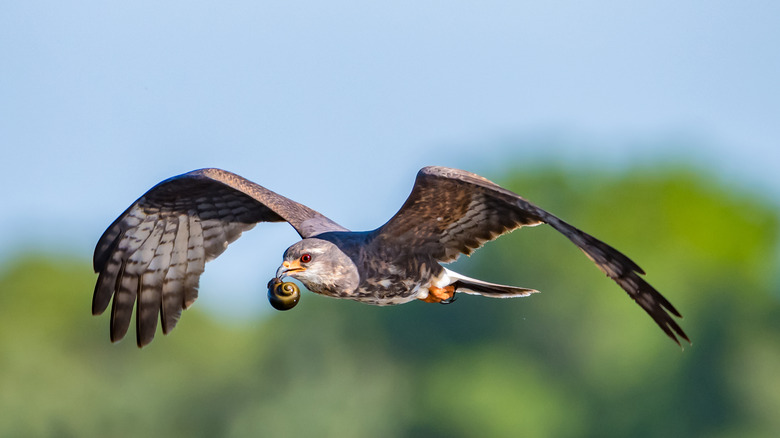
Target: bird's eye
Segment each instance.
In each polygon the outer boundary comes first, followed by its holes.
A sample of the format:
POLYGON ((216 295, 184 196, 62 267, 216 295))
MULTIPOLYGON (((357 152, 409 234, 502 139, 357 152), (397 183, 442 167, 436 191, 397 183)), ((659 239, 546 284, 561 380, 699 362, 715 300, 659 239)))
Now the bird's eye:
POLYGON ((307 263, 311 261, 312 257, 309 253, 305 253, 300 257, 300 261, 304 263, 307 263))

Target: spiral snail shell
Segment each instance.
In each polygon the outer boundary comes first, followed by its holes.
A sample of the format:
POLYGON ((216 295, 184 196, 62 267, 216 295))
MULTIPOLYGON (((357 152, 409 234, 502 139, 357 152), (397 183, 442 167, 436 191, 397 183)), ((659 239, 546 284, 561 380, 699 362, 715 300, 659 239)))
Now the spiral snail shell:
POLYGON ((291 282, 283 282, 278 278, 274 278, 268 282, 268 298, 271 305, 276 309, 282 311, 291 309, 296 306, 300 298, 300 291, 297 285, 291 282))

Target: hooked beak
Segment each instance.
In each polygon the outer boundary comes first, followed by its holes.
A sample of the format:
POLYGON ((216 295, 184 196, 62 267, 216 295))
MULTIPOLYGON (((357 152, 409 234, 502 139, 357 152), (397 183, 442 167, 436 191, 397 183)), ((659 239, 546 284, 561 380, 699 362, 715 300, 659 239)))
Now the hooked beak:
POLYGON ((276 278, 282 279, 281 278, 289 273, 300 272, 307 270, 305 267, 302 267, 299 260, 294 260, 292 261, 284 261, 282 265, 278 269, 276 273, 276 278))

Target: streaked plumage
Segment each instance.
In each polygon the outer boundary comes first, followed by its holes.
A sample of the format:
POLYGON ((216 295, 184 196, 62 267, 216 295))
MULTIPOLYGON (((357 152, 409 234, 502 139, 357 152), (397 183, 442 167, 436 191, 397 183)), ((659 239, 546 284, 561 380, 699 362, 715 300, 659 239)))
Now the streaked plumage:
POLYGON ((220 255, 232 241, 259 222, 289 222, 303 239, 287 249, 276 277, 289 276, 300 280, 311 292, 378 305, 398 304, 420 299, 432 302, 448 302, 456 291, 494 297, 528 296, 536 290, 490 283, 466 277, 439 265, 453 261, 461 254, 469 254, 486 242, 515 229, 547 223, 571 240, 608 276, 618 283, 655 321, 669 337, 679 343, 677 336, 689 339, 673 318, 681 314, 658 292, 640 277, 642 269, 620 252, 505 189, 480 176, 460 170, 428 166, 419 172, 412 193, 398 212, 385 225, 369 232, 352 232, 315 211, 230 172, 218 169, 201 169, 165 180, 148 191, 124 212, 103 234, 94 253, 94 270, 99 273, 92 304, 92 314, 102 314, 112 300, 110 340, 117 341, 126 335, 136 305, 137 344, 142 347, 153 340, 159 316, 164 334, 173 329, 183 310, 197 299, 198 282, 206 262, 220 255))

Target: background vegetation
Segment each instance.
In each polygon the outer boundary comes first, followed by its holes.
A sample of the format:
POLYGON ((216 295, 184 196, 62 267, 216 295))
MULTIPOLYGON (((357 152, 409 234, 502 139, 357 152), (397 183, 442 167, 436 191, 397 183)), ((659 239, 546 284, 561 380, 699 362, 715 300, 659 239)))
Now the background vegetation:
POLYGON ((473 256, 458 261, 455 269, 479 278, 540 289, 542 293, 525 299, 495 300, 466 296, 449 306, 416 303, 384 309, 306 294, 296 309, 237 325, 214 319, 197 306, 186 312, 174 333, 139 351, 132 340, 110 345, 107 316, 93 318, 88 313, 94 280, 88 254, 69 254, 64 257, 20 255, 0 269, 0 436, 373 436, 692 437, 774 437, 780 428, 780 308, 778 288, 778 206, 720 180, 678 167, 660 171, 637 168, 619 174, 593 170, 572 173, 552 166, 539 171, 516 167, 495 180, 627 253, 648 272, 648 278, 685 316, 681 324, 694 342, 681 352, 617 286, 605 278, 571 243, 547 227, 522 230, 487 245, 473 256))

